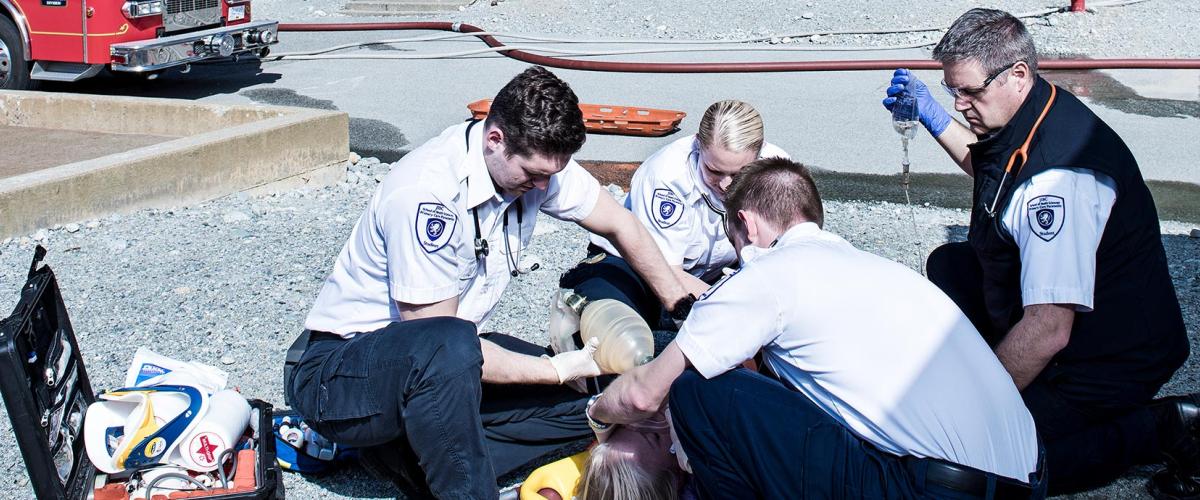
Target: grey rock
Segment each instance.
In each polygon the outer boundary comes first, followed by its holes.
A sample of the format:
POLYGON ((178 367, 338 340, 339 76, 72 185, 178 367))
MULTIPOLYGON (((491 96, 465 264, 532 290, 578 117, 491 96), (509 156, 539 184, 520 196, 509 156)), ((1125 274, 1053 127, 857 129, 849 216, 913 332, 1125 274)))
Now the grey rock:
POLYGON ((223 213, 221 217, 222 222, 229 224, 251 221, 252 217, 247 213, 240 210, 231 210, 223 213))
POLYGON ((48 239, 48 235, 47 231, 43 229, 39 229, 31 236, 32 240, 36 242, 43 242, 48 239))
POLYGON ((1193 238, 1200 238, 1200 228, 1195 228, 1190 231, 1190 237, 1193 238))
POLYGON ((64 226, 65 231, 69 233, 74 233, 78 232, 81 228, 79 224, 73 223, 69 223, 64 226))

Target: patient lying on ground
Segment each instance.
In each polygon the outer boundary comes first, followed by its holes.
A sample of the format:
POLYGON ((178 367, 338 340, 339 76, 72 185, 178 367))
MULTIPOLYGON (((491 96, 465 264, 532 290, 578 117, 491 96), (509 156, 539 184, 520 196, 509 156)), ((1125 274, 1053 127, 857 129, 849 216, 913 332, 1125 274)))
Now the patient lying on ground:
POLYGON ((618 425, 596 437, 602 442, 591 450, 576 491, 576 498, 583 500, 615 499, 624 500, 675 500, 679 498, 685 476, 686 460, 678 446, 674 444, 668 413, 660 413, 638 424, 618 425))

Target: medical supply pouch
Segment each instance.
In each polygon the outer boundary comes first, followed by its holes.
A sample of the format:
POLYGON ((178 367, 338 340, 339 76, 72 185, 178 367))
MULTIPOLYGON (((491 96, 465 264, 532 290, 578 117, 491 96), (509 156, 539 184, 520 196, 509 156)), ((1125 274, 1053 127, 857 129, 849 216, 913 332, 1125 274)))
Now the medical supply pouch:
POLYGON ((275 414, 273 421, 273 429, 277 460, 282 470, 308 475, 318 475, 334 471, 345 465, 357 463, 358 457, 357 448, 344 447, 335 443, 320 435, 304 423, 302 417, 294 410, 284 410, 275 414))
MULTIPOLYGON (((42 263, 47 250, 38 246, 25 284, 21 290, 19 300, 10 316, 0 321, 0 390, 36 499, 129 498, 122 483, 118 489, 114 486, 121 476, 106 476, 99 473, 85 451, 84 432, 87 409, 96 399, 53 271, 42 263)), ((201 498, 219 500, 284 498, 275 457, 275 442, 271 435, 272 407, 263 401, 250 400, 252 410, 246 450, 239 451, 239 457, 253 457, 253 464, 241 462, 232 473, 238 487, 180 491, 154 490, 154 498, 201 498)))

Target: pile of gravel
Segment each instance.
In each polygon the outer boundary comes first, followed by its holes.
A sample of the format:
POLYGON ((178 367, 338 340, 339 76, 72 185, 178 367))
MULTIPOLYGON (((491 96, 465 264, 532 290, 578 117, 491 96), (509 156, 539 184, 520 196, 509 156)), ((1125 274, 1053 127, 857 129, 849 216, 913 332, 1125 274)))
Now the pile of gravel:
MULTIPOLYGON (((144 211, 42 230, 31 235, 0 241, 0 311, 9 312, 15 304, 35 243, 50 249, 47 261, 56 272, 95 389, 118 386, 136 348, 143 345, 165 355, 212 364, 230 372, 230 383, 246 395, 282 406, 281 366, 286 348, 296 334, 322 282, 376 186, 390 166, 368 157, 349 167, 346 182, 320 189, 303 189, 259 198, 235 195, 193 206, 144 211)), ((827 201, 827 227, 865 249, 917 268, 930 250, 949 239, 961 239, 968 218, 965 211, 932 207, 911 207, 883 202, 827 201)), ((582 259, 587 235, 578 226, 539 216, 534 241, 524 258, 539 258, 542 268, 514 280, 494 316, 482 329, 509 333, 544 345, 548 301, 560 274, 582 259)), ((1200 239, 1188 238, 1189 225, 1164 221, 1164 239, 1195 350, 1200 315, 1200 239)), ((290 497, 297 498, 362 498, 394 495, 393 489, 353 469, 314 479, 284 475, 290 497)), ((31 491, 6 413, 0 419, 0 498, 28 497, 31 491)), ((1163 392, 1178 393, 1197 388, 1200 365, 1193 357, 1163 392)), ((1124 497, 1140 493, 1142 481, 1135 476, 1099 493, 1105 496, 1124 497)))
MULTIPOLYGON (((895 30, 918 27, 946 27, 963 12, 981 4, 974 0, 913 0, 902 2, 875 0, 848 3, 834 0, 784 2, 765 0, 731 2, 720 0, 660 0, 649 2, 607 0, 500 0, 474 0, 457 12, 386 18, 363 18, 344 15, 340 0, 255 0, 255 16, 291 22, 352 22, 372 20, 437 20, 460 21, 493 31, 592 39, 675 39, 730 40, 758 37, 774 38, 773 42, 812 46, 861 46, 878 47, 936 42, 942 36, 940 30, 920 33, 816 36, 793 35, 846 30, 895 30)), ((1092 12, 1077 13, 1061 12, 1024 20, 1044 55, 1103 57, 1197 57, 1200 53, 1200 41, 1190 35, 1200 14, 1200 2, 1150 1, 1106 8, 1101 0, 1089 0, 1092 12)), ((1001 7, 1016 15, 1069 6, 1071 0, 1008 0, 1001 7)))

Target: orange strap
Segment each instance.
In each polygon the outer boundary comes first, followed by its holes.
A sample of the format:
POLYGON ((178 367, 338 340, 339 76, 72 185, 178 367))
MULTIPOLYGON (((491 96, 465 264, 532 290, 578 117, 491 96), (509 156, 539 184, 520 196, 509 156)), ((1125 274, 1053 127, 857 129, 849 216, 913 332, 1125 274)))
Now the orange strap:
POLYGON ((1021 167, 1027 162, 1028 151, 1031 141, 1053 104, 1056 98, 1056 87, 1051 84, 1051 94, 1044 108, 1029 133, 1021 147, 1014 151, 1010 157, 1005 169, 1006 174, 1010 173, 1018 156, 1021 156, 1021 167))

